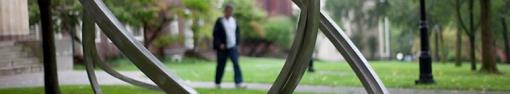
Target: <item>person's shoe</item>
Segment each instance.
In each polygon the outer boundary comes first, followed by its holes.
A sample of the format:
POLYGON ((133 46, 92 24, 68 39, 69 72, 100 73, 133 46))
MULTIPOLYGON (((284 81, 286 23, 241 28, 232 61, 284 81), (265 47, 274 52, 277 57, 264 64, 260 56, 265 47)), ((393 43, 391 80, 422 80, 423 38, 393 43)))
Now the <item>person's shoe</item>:
POLYGON ((315 72, 315 69, 311 68, 310 69, 309 67, 308 72, 315 72))
POLYGON ((235 84, 235 87, 238 88, 246 88, 247 86, 245 84, 241 83, 237 84, 235 84))
POLYGON ((220 87, 221 89, 221 85, 219 84, 215 84, 215 87, 219 89, 220 87))

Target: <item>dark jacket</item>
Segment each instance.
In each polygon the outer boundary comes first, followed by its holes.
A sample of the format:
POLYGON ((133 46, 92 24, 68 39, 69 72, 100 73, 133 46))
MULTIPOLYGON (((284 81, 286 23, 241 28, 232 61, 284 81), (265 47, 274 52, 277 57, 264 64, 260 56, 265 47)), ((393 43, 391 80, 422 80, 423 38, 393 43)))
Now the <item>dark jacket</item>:
MULTIPOLYGON (((227 44, 227 42, 226 44, 227 38, 226 31, 222 22, 223 17, 221 17, 217 19, 213 30, 213 48, 216 50, 220 50, 220 46, 222 43, 225 47, 226 49, 227 44)), ((240 30, 238 22, 236 20, 236 41, 235 45, 237 46, 239 45, 240 35, 240 30)))

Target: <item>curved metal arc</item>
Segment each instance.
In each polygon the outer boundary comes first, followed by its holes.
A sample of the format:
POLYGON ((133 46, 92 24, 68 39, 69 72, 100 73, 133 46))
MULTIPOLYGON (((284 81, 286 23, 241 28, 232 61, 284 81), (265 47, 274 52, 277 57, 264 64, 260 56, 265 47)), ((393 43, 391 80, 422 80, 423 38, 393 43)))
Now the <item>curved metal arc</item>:
MULTIPOLYGON (((94 66, 93 61, 94 63, 94 58, 88 56, 94 53, 90 50, 92 49, 86 49, 87 47, 88 46, 84 44, 83 47, 83 53, 85 56, 85 64, 87 75, 89 79, 89 81, 93 90, 94 94, 101 94, 101 91, 95 75, 94 66)), ((94 31, 95 28, 94 23, 95 22, 91 21, 89 16, 86 15, 90 14, 86 11, 84 11, 83 21, 82 30, 83 31, 85 31, 84 38, 83 42, 86 43, 91 44, 89 43, 96 44, 94 43, 94 39, 93 37, 96 35, 92 34, 89 34, 89 32, 94 31), (88 36, 92 36, 92 38, 91 37, 88 36)))
MULTIPOLYGON (((294 39, 293 45, 291 49, 292 49, 287 57, 286 61, 283 67, 276 80, 269 91, 269 94, 276 94, 280 93, 283 89, 284 85, 286 84, 289 79, 289 78, 293 72, 293 67, 295 67, 295 60, 297 53, 298 52, 293 50, 301 48, 298 46, 297 45, 301 44, 302 36, 305 33, 303 32, 297 32, 294 39)), ((298 30, 296 31, 300 31, 304 30, 304 26, 306 23, 306 10, 302 11, 301 11, 299 20, 298 25, 298 30)))
POLYGON ((321 23, 320 28, 321 30, 324 34, 333 44, 342 55, 351 67, 358 77, 369 94, 387 94, 388 92, 384 85, 378 76, 372 69, 373 69, 368 63, 368 62, 352 42, 347 36, 347 35, 343 33, 336 23, 335 24, 333 20, 323 13, 321 13, 321 23))
POLYGON ((116 71, 112 68, 97 57, 97 55, 94 57, 98 59, 95 59, 95 64, 107 73, 111 75, 116 78, 117 78, 125 82, 138 86, 149 89, 156 90, 162 90, 159 87, 153 84, 148 83, 137 80, 124 75, 116 71))
MULTIPOLYGON (((281 91, 281 87, 284 87, 284 85, 288 79, 292 72, 292 68, 294 67, 294 58, 296 58, 296 53, 298 52, 293 50, 291 51, 290 51, 285 63, 283 67, 276 80, 269 91, 269 93, 274 94, 280 93, 278 92, 281 91)), ((304 27, 306 24, 306 18, 307 12, 306 10, 302 10, 300 14, 298 23, 297 27, 297 31, 301 31, 305 29, 304 27)), ((301 48, 297 45, 300 45, 302 40, 302 38, 301 38, 304 34, 304 32, 296 32, 296 34, 291 49, 297 49, 301 48)))
POLYGON ((187 93, 196 94, 196 91, 190 87, 182 83, 180 79, 166 69, 167 69, 161 62, 136 40, 135 40, 133 36, 126 32, 127 31, 111 12, 104 4, 101 0, 80 0, 81 3, 86 10, 91 12, 90 16, 94 17, 93 21, 94 20, 99 26, 103 31, 120 50, 145 74, 153 81, 164 91, 167 93, 187 93))
POLYGON ((295 90, 307 67, 308 63, 311 59, 311 56, 315 47, 316 38, 317 38, 319 18, 319 0, 308 0, 307 7, 301 11, 297 33, 290 53, 284 66, 273 86, 271 88, 269 92, 271 94, 286 94, 291 93, 295 90))
MULTIPOLYGON (((377 75, 372 69, 372 68, 364 57, 352 42, 347 35, 343 33, 343 32, 334 21, 321 10, 320 13, 320 29, 324 34, 334 45, 346 60, 362 83, 368 93, 373 94, 387 94, 388 92, 384 85, 380 79, 377 75)), ((293 0, 295 4, 299 6, 300 8, 304 8, 303 0, 293 0)))
MULTIPOLYGON (((99 57, 97 53, 95 39, 95 25, 90 18, 88 18, 83 20, 83 47, 85 59, 87 63, 92 63, 92 62, 107 73, 113 76, 114 77, 119 79, 125 82, 138 86, 145 88, 156 90, 161 90, 158 86, 133 79, 122 74, 116 71, 107 64, 102 61, 99 57)), ((84 17, 90 17, 86 15, 85 15, 84 17)))

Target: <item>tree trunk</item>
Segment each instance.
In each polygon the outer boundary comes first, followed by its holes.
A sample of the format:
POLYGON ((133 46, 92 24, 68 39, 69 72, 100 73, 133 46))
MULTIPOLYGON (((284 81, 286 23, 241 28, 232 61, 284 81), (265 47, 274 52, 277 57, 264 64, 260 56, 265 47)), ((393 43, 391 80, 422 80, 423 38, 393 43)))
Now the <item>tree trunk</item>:
POLYGON ((506 59, 506 63, 509 63, 510 65, 510 49, 509 45, 508 34, 506 20, 503 16, 501 19, 501 22, 503 29, 502 33, 504 40, 505 53, 506 59))
POLYGON ((76 52, 76 46, 75 39, 73 39, 77 36, 75 36, 76 34, 74 33, 76 33, 74 29, 71 29, 70 34, 71 49, 72 57, 71 58, 73 63, 76 63, 78 60, 79 59, 75 57, 78 56, 76 52))
POLYGON ((472 71, 476 71, 476 63, 475 46, 475 40, 476 30, 474 30, 474 12, 473 14, 474 9, 473 8, 474 4, 474 0, 470 0, 469 3, 470 21, 470 30, 468 30, 472 33, 469 34, 470 46, 470 51, 471 69, 472 71))
MULTIPOLYGON (((474 39, 473 40, 475 39, 471 37, 471 36, 474 31, 471 31, 471 29, 468 29, 464 22, 462 18, 463 18, 461 12, 461 4, 460 0, 456 0, 455 9, 456 7, 456 14, 458 22, 458 25, 457 23, 459 30, 458 28, 457 43, 457 60, 456 65, 459 66, 461 65, 461 60, 462 51, 461 53, 462 40, 462 36, 460 35, 464 30, 465 34, 469 36, 470 42, 469 40, 470 44, 475 44, 474 43, 474 42, 470 40, 474 39)), ((470 60, 472 65, 473 65, 472 69, 473 71, 476 70, 475 62, 474 53, 474 46, 472 46, 470 45, 470 49, 468 50, 472 51, 468 54, 470 54, 470 60)), ((469 10, 471 14, 472 14, 472 6, 470 6, 470 10, 469 10)), ((472 15, 471 16, 470 14, 471 18, 472 18, 472 15)), ((472 1, 474 0, 469 0, 472 1)))
POLYGON ((462 34, 461 34, 462 32, 460 27, 458 27, 458 29, 456 33, 456 58, 455 65, 458 67, 462 66, 462 60, 461 62, 462 56, 462 34))
POLYGON ((435 48, 434 53, 434 59, 436 62, 440 62, 440 50, 439 43, 440 45, 439 40, 439 35, 440 31, 438 30, 436 29, 438 28, 434 28, 435 33, 434 36, 435 34, 434 39, 434 43, 435 41, 434 46, 434 50, 435 48))
POLYGON ((72 48, 71 52, 73 56, 72 59, 74 62, 75 58, 74 57, 76 53, 75 50, 76 46, 75 48, 75 42, 72 36, 73 36, 72 33, 70 38, 71 46, 71 50, 72 48))
POLYGON ((157 50, 158 48, 157 54, 159 58, 161 61, 165 60, 166 56, 165 51, 165 47, 158 47, 157 50))
POLYGON ((471 35, 469 35, 470 49, 470 55, 471 69, 472 71, 476 71, 477 70, 476 63, 476 57, 475 53, 476 55, 475 49, 476 45, 475 47, 475 35, 473 34, 471 35))
POLYGON ((439 58, 442 63, 446 63, 447 59, 448 50, 447 49, 449 48, 445 48, 444 43, 443 30, 442 32, 443 28, 440 28, 439 31, 439 56, 440 56, 439 58))
POLYGON ((149 38, 148 39, 149 34, 149 32, 148 34, 149 28, 148 26, 145 22, 143 25, 143 40, 144 38, 143 42, 144 46, 148 49, 149 47, 147 46, 149 46, 148 42, 149 38))
POLYGON ((198 25, 199 21, 200 18, 194 17, 193 16, 192 22, 191 29, 193 33, 193 38, 192 36, 193 42, 193 48, 191 49, 186 49, 185 53, 183 54, 187 57, 191 57, 199 59, 208 60, 210 59, 208 58, 206 58, 208 57, 204 55, 199 52, 200 48, 200 43, 201 45, 200 41, 201 41, 198 32, 199 34, 198 28, 200 28, 199 23, 198 25))
POLYGON ((199 19, 201 18, 196 18, 193 20, 192 27, 191 25, 193 32, 192 30, 193 34, 193 42, 194 46, 193 49, 194 53, 196 51, 198 51, 200 43, 198 42, 200 42, 198 33, 196 33, 200 31, 198 31, 199 29, 197 28, 200 28, 198 24, 199 23, 199 19))
POLYGON ((153 41, 157 39, 159 36, 163 35, 162 32, 163 34, 163 29, 171 23, 169 22, 173 20, 163 19, 165 20, 163 20, 157 25, 152 24, 144 23, 144 46, 148 47, 149 46, 151 45, 153 41))
POLYGON ((499 73, 499 72, 496 66, 495 57, 494 41, 493 37, 493 32, 491 32, 490 25, 491 25, 490 20, 491 20, 490 13, 490 0, 480 0, 481 14, 481 29, 482 49, 482 66, 480 70, 480 71, 488 73, 499 73))

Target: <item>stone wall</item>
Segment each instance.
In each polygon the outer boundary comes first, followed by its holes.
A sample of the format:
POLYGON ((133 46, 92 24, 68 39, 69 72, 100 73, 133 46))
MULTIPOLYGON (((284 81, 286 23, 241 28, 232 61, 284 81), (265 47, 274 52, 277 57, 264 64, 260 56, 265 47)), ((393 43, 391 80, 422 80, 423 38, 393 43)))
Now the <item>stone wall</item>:
POLYGON ((25 35, 29 34, 29 19, 28 8, 28 4, 27 0, 0 0, 0 36, 8 36, 25 35))
POLYGON ((11 75, 24 73, 37 72, 41 72, 43 67, 41 61, 40 63, 40 58, 38 58, 37 51, 29 48, 31 47, 26 47, 22 45, 16 44, 13 42, 0 42, 0 76, 11 75))

